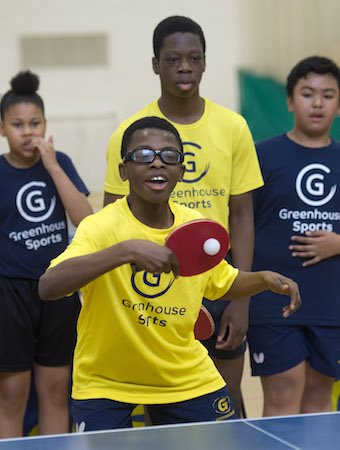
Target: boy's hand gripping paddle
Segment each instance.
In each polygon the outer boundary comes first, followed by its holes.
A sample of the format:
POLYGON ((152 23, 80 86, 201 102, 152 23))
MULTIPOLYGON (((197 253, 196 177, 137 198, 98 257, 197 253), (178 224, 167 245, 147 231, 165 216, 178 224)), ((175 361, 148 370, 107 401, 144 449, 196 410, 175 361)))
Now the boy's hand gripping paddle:
MULTIPOLYGON (((229 246, 229 237, 227 232, 222 225, 215 221, 207 219, 198 219, 180 225, 169 234, 166 240, 166 246, 171 249, 177 258, 179 263, 179 275, 184 276, 191 276, 200 274, 212 268, 216 265, 226 256, 229 246)), ((208 310, 202 305, 199 315, 194 328, 195 337, 200 340, 204 340, 210 338, 215 330, 214 322, 208 310)), ((132 270, 135 272, 141 270, 132 264, 132 270)))
POLYGON ((170 248, 177 257, 179 264, 179 274, 182 276, 191 276, 199 274, 210 269, 219 263, 227 254, 229 243, 229 239, 227 231, 216 221, 205 219, 200 219, 191 221, 179 226, 170 233, 166 240, 166 246, 170 248))

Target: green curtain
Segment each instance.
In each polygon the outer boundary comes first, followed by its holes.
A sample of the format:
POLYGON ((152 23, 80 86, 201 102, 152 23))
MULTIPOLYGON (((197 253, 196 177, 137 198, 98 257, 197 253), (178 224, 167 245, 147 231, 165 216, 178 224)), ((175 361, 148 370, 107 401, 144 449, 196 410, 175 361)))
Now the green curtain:
MULTIPOLYGON (((293 125, 293 115, 287 111, 286 102, 286 93, 284 85, 271 78, 257 75, 248 71, 239 70, 240 99, 240 111, 247 121, 255 141, 267 138, 287 131, 291 129, 293 125)), ((340 140, 340 118, 336 117, 331 130, 331 135, 335 140, 340 140)))

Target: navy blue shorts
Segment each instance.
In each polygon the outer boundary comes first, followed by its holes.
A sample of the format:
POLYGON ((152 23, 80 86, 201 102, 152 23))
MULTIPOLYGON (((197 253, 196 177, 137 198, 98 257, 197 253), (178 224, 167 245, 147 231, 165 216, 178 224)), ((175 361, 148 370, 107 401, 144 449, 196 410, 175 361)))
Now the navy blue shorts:
POLYGON ((233 350, 223 350, 215 348, 217 336, 220 320, 225 309, 230 302, 227 300, 221 300, 211 301, 203 298, 203 305, 207 308, 211 315, 214 321, 215 325, 215 332, 212 337, 206 340, 202 340, 201 343, 206 347, 208 351, 210 356, 213 357, 224 360, 229 360, 236 359, 240 357, 245 353, 247 345, 246 340, 243 341, 240 346, 233 350))
POLYGON ((77 293, 70 297, 54 301, 42 301, 38 294, 38 280, 12 279, 0 276, 0 371, 13 372, 31 370, 34 363, 49 367, 59 367, 71 364, 76 340, 76 325, 80 309, 80 302, 77 293))
MULTIPOLYGON (((153 425, 158 425, 184 423, 210 421, 219 421, 238 418, 235 412, 226 387, 218 391, 185 401, 176 403, 155 405, 147 405, 148 411, 153 425)), ((122 428, 128 428, 132 426, 131 415, 136 405, 132 404, 119 402, 107 399, 92 399, 90 400, 73 400, 73 415, 77 432, 104 430, 122 428)))
POLYGON ((340 327, 314 326, 291 325, 268 325, 250 326, 248 332, 248 340, 249 346, 251 367, 253 376, 265 376, 281 373, 294 367, 303 361, 307 361, 314 370, 333 378, 340 378, 340 366, 338 362, 340 359, 340 327))

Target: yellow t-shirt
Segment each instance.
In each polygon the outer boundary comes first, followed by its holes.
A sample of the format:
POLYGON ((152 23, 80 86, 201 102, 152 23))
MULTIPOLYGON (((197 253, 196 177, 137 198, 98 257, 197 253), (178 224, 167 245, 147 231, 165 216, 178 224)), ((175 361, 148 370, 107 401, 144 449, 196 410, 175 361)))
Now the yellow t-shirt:
MULTIPOLYGON (((83 303, 77 326, 78 336, 75 352, 72 396, 76 399, 106 398, 129 403, 146 404, 157 404, 177 402, 197 397, 220 389, 225 383, 201 343, 195 339, 193 331, 203 296, 215 301, 228 291, 239 272, 223 260, 218 266, 198 276, 173 278, 173 274, 154 275, 143 271, 134 275, 129 264, 123 265, 97 278, 82 289, 83 303)), ((168 229, 156 229, 148 227, 137 220, 131 212, 125 197, 109 205, 99 212, 84 219, 78 227, 73 241, 65 251, 51 262, 51 267, 67 259, 101 250, 122 241, 130 239, 147 239, 163 245, 168 234, 175 227, 190 220, 203 217, 197 212, 170 202, 175 219, 172 227, 168 229)))
MULTIPOLYGON (((244 117, 234 112, 205 99, 205 112, 199 120, 191 124, 181 124, 173 123, 179 132, 184 146, 186 171, 182 182, 177 184, 172 194, 171 199, 190 208, 198 210, 206 217, 216 220, 228 229, 229 211, 229 196, 242 194, 253 190, 263 185, 263 181, 252 137, 244 117)), ((110 139, 107 152, 107 167, 105 189, 108 193, 123 195, 128 194, 128 183, 121 181, 118 170, 118 165, 121 160, 120 154, 122 137, 125 130, 133 121, 145 116, 156 116, 166 118, 161 112, 156 100, 122 123, 113 134, 110 139)))

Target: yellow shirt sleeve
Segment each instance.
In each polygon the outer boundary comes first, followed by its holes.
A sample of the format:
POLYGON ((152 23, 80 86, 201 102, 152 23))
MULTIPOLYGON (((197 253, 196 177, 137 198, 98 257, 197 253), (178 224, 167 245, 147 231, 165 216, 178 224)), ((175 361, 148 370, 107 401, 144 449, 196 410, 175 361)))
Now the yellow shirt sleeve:
POLYGON ((263 185, 263 180, 252 136, 245 120, 241 117, 239 117, 239 136, 236 137, 233 149, 231 181, 230 195, 238 195, 250 191, 263 185))
POLYGON ((210 300, 217 300, 224 296, 229 290, 238 274, 238 270, 224 260, 212 269, 207 272, 208 278, 204 296, 210 300))

